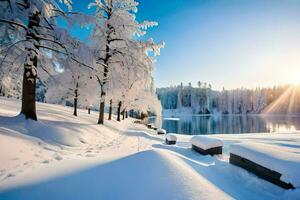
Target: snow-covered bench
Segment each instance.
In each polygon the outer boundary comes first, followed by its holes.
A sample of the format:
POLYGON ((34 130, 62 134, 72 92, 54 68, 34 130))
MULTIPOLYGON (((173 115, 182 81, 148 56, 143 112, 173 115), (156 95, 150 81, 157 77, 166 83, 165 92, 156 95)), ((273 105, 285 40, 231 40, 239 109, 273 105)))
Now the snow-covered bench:
POLYGON ((166 134, 166 130, 164 129, 157 129, 157 134, 166 134))
POLYGON ((222 154, 222 148, 223 144, 222 140, 205 136, 193 136, 190 141, 192 145, 192 148, 201 154, 206 155, 210 154, 208 155, 222 154))
POLYGON ((147 124, 147 127, 151 129, 154 125, 152 124, 147 124))
POLYGON ((136 120, 132 123, 139 124, 143 124, 141 120, 136 120))
POLYGON ((300 155, 298 154, 287 151, 287 149, 283 147, 275 147, 271 145, 261 144, 246 143, 244 144, 239 144, 231 145, 229 150, 230 154, 230 163, 238 166, 243 168, 272 183, 287 189, 298 188, 300 187, 300 155))
POLYGON ((166 133, 166 140, 165 138, 166 144, 171 145, 176 144, 177 139, 176 135, 172 133, 168 133, 167 135, 166 133))

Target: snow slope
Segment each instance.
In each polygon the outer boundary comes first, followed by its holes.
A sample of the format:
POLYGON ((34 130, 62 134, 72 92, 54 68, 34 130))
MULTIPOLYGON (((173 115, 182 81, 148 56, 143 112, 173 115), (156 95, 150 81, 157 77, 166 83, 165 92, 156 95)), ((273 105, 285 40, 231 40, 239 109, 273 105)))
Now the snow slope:
POLYGON ((228 163, 228 147, 232 144, 248 142, 265 144, 282 147, 287 152, 300 154, 300 133, 271 134, 215 135, 208 136, 222 139, 224 144, 224 155, 215 157, 203 156, 191 150, 190 136, 182 135, 177 135, 177 144, 170 146, 164 144, 164 135, 157 136, 155 131, 147 129, 144 125, 133 124, 133 119, 128 119, 119 123, 114 120, 106 122, 105 126, 100 126, 96 124, 98 113, 94 112, 89 116, 85 110, 78 110, 79 117, 72 116, 72 108, 41 103, 37 104, 39 122, 26 121, 20 116, 15 117, 18 113, 20 102, 16 100, 0 98, 0 199, 82 199, 300 199, 300 189, 292 190, 285 190, 265 181, 242 169, 228 163))
MULTIPOLYGON (((194 197, 201 197, 204 199, 213 199, 216 195, 223 199, 230 199, 230 197, 197 173, 190 167, 181 161, 179 157, 162 150, 148 150, 125 157, 83 169, 80 173, 76 172, 61 176, 57 179, 44 181, 32 185, 6 191, 2 198, 21 199, 25 196, 29 199, 74 199, 143 199, 197 199, 194 197)), ((23 180, 30 178, 30 175, 23 177, 23 180)), ((43 174, 42 170, 37 172, 43 174)))

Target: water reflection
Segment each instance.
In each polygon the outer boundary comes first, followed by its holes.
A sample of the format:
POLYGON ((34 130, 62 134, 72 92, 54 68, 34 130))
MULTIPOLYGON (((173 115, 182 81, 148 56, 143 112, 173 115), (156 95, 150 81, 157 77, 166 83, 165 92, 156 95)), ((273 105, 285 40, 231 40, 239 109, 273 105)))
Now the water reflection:
POLYGON ((154 123, 157 127, 161 127, 167 130, 167 132, 187 134, 197 135, 200 134, 222 134, 231 133, 235 134, 242 133, 254 133, 286 131, 300 130, 300 116, 274 116, 252 115, 239 115, 217 116, 198 116, 181 116, 173 119, 171 118, 149 118, 148 121, 150 123, 154 123))

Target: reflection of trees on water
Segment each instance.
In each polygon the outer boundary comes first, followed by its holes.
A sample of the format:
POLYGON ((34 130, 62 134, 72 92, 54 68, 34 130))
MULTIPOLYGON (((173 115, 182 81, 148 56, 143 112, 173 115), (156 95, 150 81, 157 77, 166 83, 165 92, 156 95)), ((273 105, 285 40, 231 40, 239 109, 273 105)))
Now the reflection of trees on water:
POLYGON ((229 115, 227 116, 184 116, 180 117, 180 120, 159 120, 154 118, 149 122, 154 123, 159 127, 161 126, 169 132, 188 134, 205 134, 240 133, 249 133, 266 132, 283 131, 287 131, 296 129, 299 130, 300 128, 300 117, 282 116, 264 116, 242 115, 229 115))
MULTIPOLYGON (((266 124, 261 118, 255 117, 251 117, 242 115, 240 116, 222 116, 218 117, 210 116, 194 116, 185 118, 181 118, 177 125, 181 127, 181 133, 190 134, 211 134, 234 133, 239 133, 262 132, 270 132, 267 128, 266 124)), ((169 123, 168 121, 164 121, 165 125, 169 123)), ((168 125, 165 126, 168 127, 168 125)))

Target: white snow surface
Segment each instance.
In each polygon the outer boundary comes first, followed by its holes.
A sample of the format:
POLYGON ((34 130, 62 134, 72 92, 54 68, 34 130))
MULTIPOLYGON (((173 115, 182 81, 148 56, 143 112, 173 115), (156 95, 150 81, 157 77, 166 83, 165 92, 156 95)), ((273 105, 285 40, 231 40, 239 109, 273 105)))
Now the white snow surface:
POLYGON ((300 187, 300 173, 299 169, 300 163, 300 154, 295 153, 286 151, 285 148, 264 144, 247 143, 243 144, 237 144, 230 146, 229 152, 234 154, 247 159, 269 169, 277 172, 283 175, 279 178, 284 182, 293 184, 294 187, 300 187))
POLYGON ((193 145, 198 147, 204 150, 206 150, 212 148, 223 146, 223 144, 222 140, 214 138, 209 138, 211 137, 196 135, 198 136, 193 136, 190 141, 191 141, 191 145, 192 143, 193 145))
POLYGON ((166 117, 162 119, 164 120, 175 121, 179 121, 181 119, 179 118, 170 117, 166 117))
POLYGON ((300 188, 298 187, 294 190, 286 190, 261 179, 245 170, 228 163, 228 150, 230 145, 246 143, 260 143, 282 148, 284 152, 291 152, 300 155, 300 133, 252 134, 244 134, 210 135, 206 137, 222 139, 224 155, 215 156, 203 156, 191 150, 190 136, 177 134, 177 145, 164 145, 165 135, 157 135, 156 131, 147 129, 144 125, 134 124, 132 118, 118 123, 114 117, 112 121, 106 121, 104 126, 96 125, 98 113, 93 111, 89 116, 86 110, 78 110, 78 117, 72 116, 72 108, 41 103, 37 103, 38 122, 23 119, 18 113, 20 106, 20 100, 0 98, 0 200, 21 199, 65 200, 90 199, 194 199, 200 200, 205 199, 300 199, 300 188))

